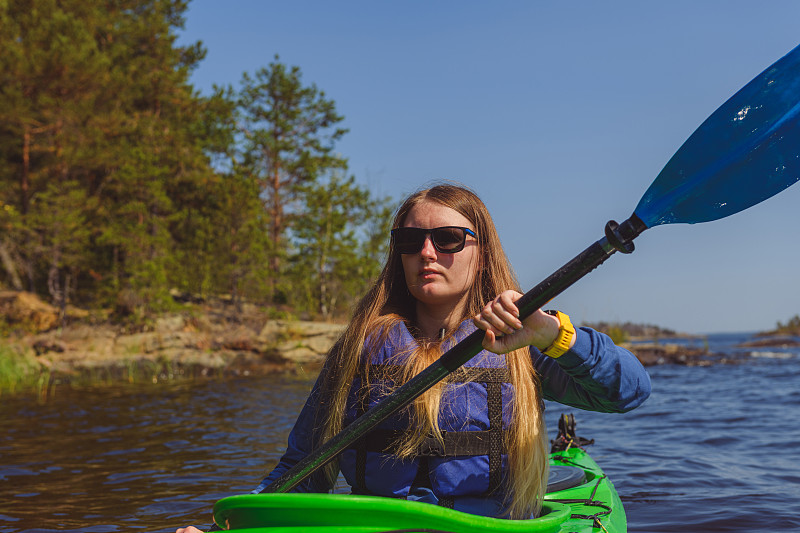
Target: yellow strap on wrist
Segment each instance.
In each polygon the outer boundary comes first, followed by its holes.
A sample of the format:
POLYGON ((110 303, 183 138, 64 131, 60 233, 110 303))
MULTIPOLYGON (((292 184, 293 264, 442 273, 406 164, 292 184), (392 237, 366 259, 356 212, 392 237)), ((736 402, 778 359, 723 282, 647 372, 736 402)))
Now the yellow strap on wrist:
POLYGON ((559 311, 546 311, 550 314, 558 318, 560 323, 559 331, 558 335, 551 345, 546 348, 543 352, 546 356, 553 358, 558 358, 569 350, 572 339, 576 333, 575 329, 570 320, 569 316, 559 311))

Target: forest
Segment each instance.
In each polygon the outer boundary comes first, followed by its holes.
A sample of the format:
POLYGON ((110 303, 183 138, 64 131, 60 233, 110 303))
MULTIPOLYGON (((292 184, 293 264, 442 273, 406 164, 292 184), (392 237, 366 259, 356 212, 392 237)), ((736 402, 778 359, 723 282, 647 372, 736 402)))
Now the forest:
POLYGON ((0 0, 0 225, 0 289, 34 292, 63 311, 68 305, 112 309, 118 316, 140 318, 174 307, 176 294, 191 298, 225 297, 235 304, 248 301, 326 321, 347 309, 376 275, 386 250, 392 199, 374 196, 349 173, 347 159, 336 152, 335 145, 347 132, 333 100, 303 76, 300 67, 283 64, 277 55, 265 66, 243 74, 238 86, 217 86, 206 96, 191 84, 191 74, 207 53, 201 42, 179 47, 176 33, 184 26, 186 0, 0 0))

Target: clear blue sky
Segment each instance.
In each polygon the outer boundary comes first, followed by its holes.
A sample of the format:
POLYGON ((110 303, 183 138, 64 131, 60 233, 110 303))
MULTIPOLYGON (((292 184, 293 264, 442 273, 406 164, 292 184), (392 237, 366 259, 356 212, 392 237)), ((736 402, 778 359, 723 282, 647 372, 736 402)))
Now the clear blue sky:
MULTIPOLYGON (((349 160, 351 172, 375 193, 400 198, 435 179, 452 179, 470 186, 482 197, 495 218, 503 243, 524 288, 532 287, 600 237, 607 219, 625 220, 664 164, 701 122, 750 79, 800 43, 800 4, 797 0, 625 2, 332 1, 193 0, 180 41, 203 41, 209 53, 191 79, 205 93, 215 84, 237 86, 242 76, 269 64, 278 53, 282 62, 301 67, 304 83, 316 85, 335 101, 350 131, 336 147, 349 160)), ((633 255, 616 254, 552 303, 579 322, 605 320, 650 323, 691 333, 763 330, 800 313, 800 186, 794 186, 761 204, 726 219, 704 224, 658 226, 639 236, 633 255)))

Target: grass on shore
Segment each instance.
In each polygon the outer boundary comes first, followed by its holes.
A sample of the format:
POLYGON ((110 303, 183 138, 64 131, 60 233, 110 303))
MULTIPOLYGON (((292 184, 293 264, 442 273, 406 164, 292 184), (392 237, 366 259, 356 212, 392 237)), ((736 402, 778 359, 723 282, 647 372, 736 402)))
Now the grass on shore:
POLYGON ((36 394, 40 400, 45 400, 54 394, 57 387, 66 386, 73 388, 134 384, 154 384, 177 381, 215 378, 227 375, 238 375, 235 370, 229 371, 223 368, 213 368, 198 364, 190 364, 186 365, 163 358, 152 360, 141 358, 123 358, 109 365, 92 368, 78 368, 68 372, 53 371, 38 361, 31 352, 26 352, 15 346, 0 342, 0 396, 30 393, 36 394))
POLYGON ((19 390, 26 390, 34 389, 42 384, 42 380, 49 381, 49 376, 44 376, 42 368, 31 355, 21 352, 14 348, 0 343, 0 396, 5 393, 13 393, 19 390))

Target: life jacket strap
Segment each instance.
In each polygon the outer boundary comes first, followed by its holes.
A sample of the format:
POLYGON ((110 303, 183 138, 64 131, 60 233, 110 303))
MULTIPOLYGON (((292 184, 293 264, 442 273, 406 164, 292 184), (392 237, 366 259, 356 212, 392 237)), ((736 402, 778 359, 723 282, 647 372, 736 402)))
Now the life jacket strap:
POLYGON ((489 445, 489 485, 487 491, 488 495, 494 493, 500 486, 502 478, 502 454, 504 450, 504 435, 502 413, 502 396, 501 383, 497 382, 489 382, 487 385, 487 398, 490 427, 488 431, 489 445))
MULTIPOLYGON (((464 456, 495 455, 505 454, 504 437, 506 430, 502 429, 496 430, 491 429, 482 431, 442 432, 443 445, 433 436, 427 437, 423 442, 416 456, 421 457, 434 457, 438 458, 464 456)), ((357 441, 355 446, 358 461, 358 452, 362 449, 366 452, 380 453, 392 455, 396 455, 396 444, 403 434, 403 430, 375 429, 357 441)))
MULTIPOLYGON (((464 383, 468 382, 487 383, 511 383, 509 368, 481 367, 462 367, 443 378, 442 382, 447 383, 464 383)), ((403 374, 404 367, 400 365, 384 364, 371 364, 369 367, 369 381, 372 383, 387 379, 396 383, 401 383, 403 374)))

